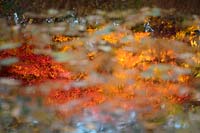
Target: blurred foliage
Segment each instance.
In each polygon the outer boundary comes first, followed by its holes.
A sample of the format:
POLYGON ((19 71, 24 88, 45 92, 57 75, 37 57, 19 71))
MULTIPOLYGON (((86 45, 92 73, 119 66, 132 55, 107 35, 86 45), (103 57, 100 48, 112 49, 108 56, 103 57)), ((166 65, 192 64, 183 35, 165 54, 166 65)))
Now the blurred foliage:
POLYGON ((169 0, 171 1, 165 0, 160 1, 154 0, 103 0, 72 0, 74 1, 68 0, 45 0, 47 1, 39 0, 8 0, 10 1, 3 0, 0 5, 0 9, 1 13, 6 15, 11 14, 14 12, 18 12, 19 13, 29 11, 36 12, 40 12, 50 8, 61 9, 66 9, 71 10, 73 9, 80 14, 87 14, 96 9, 107 10, 115 10, 132 9, 136 9, 141 8, 146 6, 151 7, 157 6, 158 7, 165 9, 175 8, 178 11, 189 14, 191 13, 194 14, 200 14, 199 6, 197 5, 200 5, 200 1, 198 0, 183 0, 185 1, 179 0, 169 0))

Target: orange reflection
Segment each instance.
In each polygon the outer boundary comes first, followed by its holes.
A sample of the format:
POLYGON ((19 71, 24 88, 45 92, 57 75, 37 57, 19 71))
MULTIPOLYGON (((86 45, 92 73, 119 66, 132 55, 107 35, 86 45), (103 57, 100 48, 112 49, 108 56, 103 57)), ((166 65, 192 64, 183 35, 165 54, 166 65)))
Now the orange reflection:
POLYGON ((124 67, 125 68, 132 68, 136 66, 137 65, 143 65, 144 69, 146 68, 147 64, 152 63, 168 63, 173 64, 175 63, 174 58, 175 60, 175 55, 173 51, 171 50, 157 51, 154 49, 149 49, 140 51, 142 52, 135 53, 127 51, 121 49, 117 49, 119 50, 116 50, 116 58, 118 59, 118 63, 124 67))
POLYGON ((134 32, 134 37, 136 42, 139 42, 144 38, 148 37, 150 34, 149 32, 136 32, 135 34, 134 32))
POLYGON ((112 44, 114 44, 119 43, 122 38, 126 36, 125 35, 124 33, 120 33, 112 32, 108 34, 102 36, 102 39, 112 44))
POLYGON ((53 35, 52 41, 55 42, 64 42, 71 41, 75 39, 74 37, 71 37, 63 35, 55 35, 54 37, 53 35))
MULTIPOLYGON (((68 115, 69 112, 77 113, 83 109, 88 107, 92 107, 107 102, 111 102, 115 106, 123 108, 127 110, 133 109, 137 111, 147 109, 151 109, 150 113, 148 110, 140 113, 147 113, 152 115, 156 112, 160 111, 161 106, 171 104, 180 104, 188 101, 191 97, 189 88, 184 88, 181 83, 173 83, 165 81, 160 82, 156 82, 149 80, 138 79, 135 83, 130 85, 122 84, 104 84, 100 87, 76 88, 71 88, 66 90, 62 89, 52 89, 48 94, 45 99, 46 105, 54 107, 54 106, 58 107, 67 106, 64 108, 57 108, 56 110, 64 116, 68 115), (72 108, 68 107, 74 102, 76 103, 72 108)), ((165 111, 170 111, 169 109, 165 111)))

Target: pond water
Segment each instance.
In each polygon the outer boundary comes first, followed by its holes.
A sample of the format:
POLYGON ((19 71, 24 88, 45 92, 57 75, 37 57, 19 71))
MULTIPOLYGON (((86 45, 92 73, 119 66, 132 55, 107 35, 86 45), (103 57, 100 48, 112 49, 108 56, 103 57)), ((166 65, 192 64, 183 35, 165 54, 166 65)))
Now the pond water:
POLYGON ((183 15, 171 10, 164 10, 157 8, 143 8, 137 11, 133 10, 120 10, 110 11, 96 10, 87 15, 81 16, 77 16, 76 12, 72 10, 60 10, 50 9, 45 12, 38 14, 27 12, 22 15, 15 12, 6 20, 0 19, 0 101, 0 131, 5 132, 24 133, 28 132, 77 133, 123 133, 164 132, 190 132, 197 133, 200 129, 200 100, 200 23, 198 15, 183 15))

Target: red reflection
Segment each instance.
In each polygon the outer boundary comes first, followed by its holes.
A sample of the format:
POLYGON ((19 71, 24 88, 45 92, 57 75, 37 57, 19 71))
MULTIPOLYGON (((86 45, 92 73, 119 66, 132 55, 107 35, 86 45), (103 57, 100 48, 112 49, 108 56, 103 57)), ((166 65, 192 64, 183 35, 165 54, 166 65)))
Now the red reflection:
POLYGON ((25 44, 18 48, 5 50, 1 52, 0 59, 2 59, 10 57, 15 57, 19 59, 19 62, 12 64, 9 66, 3 67, 3 68, 0 72, 0 76, 7 77, 11 77, 17 79, 22 80, 24 84, 31 84, 40 83, 46 80, 53 79, 58 79, 69 78, 69 72, 67 72, 61 64, 54 61, 52 59, 50 56, 42 55, 38 55, 33 53, 33 48, 35 48, 31 45, 25 44))

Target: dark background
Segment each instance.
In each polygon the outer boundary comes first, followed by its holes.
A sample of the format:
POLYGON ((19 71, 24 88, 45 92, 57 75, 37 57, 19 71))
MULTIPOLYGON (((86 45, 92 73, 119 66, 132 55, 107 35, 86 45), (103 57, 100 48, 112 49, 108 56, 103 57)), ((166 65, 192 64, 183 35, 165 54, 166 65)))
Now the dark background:
POLYGON ((185 13, 190 14, 200 14, 200 0, 0 0, 0 16, 6 16, 11 14, 14 12, 22 13, 27 11, 38 12, 51 8, 60 9, 72 9, 76 10, 79 14, 86 14, 90 12, 95 9, 113 10, 117 9, 119 10, 131 8, 132 9, 136 9, 140 8, 144 6, 154 7, 154 6, 166 9, 170 8, 174 8, 178 11, 185 14, 185 13))

